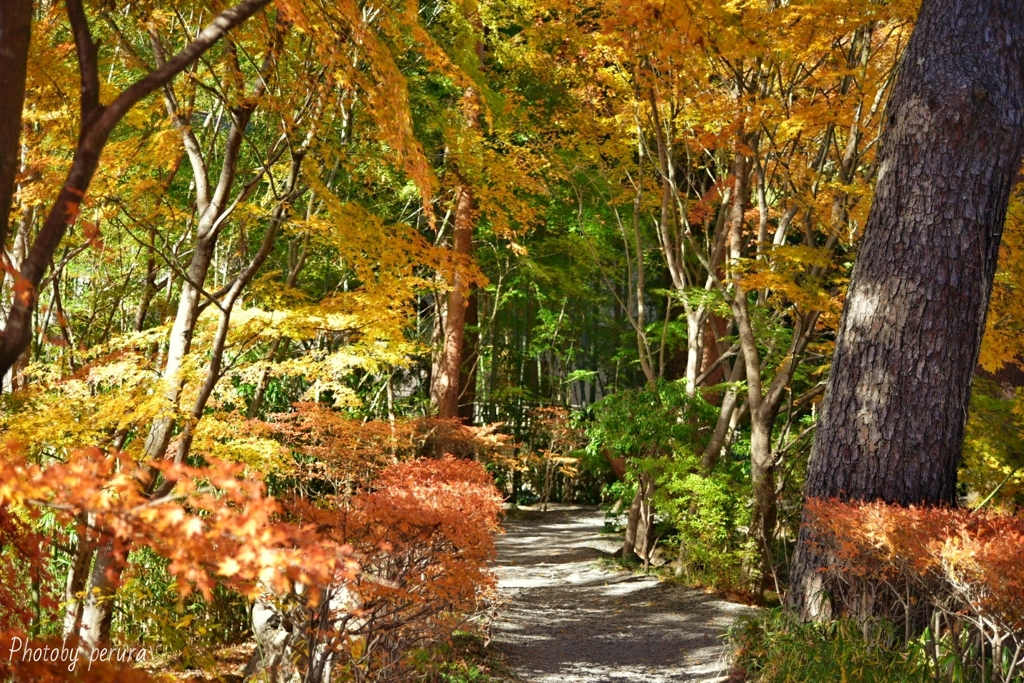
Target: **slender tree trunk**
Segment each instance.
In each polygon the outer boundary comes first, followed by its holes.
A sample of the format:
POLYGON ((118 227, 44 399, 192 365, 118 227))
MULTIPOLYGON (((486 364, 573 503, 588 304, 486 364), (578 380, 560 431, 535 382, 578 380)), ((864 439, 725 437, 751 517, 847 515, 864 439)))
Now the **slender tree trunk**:
POLYGON ((69 568, 65 588, 65 615, 63 627, 63 636, 67 638, 77 634, 82 619, 83 603, 80 596, 86 588, 89 570, 95 549, 94 544, 89 541, 87 527, 87 516, 83 512, 78 517, 79 538, 72 564, 69 568))
MULTIPOLYGON (((10 255, 14 269, 20 270, 26 258, 31 236, 32 225, 36 212, 35 208, 25 208, 23 212, 10 255)), ((31 349, 26 349, 18 358, 8 372, 3 375, 3 391, 14 392, 24 387, 24 370, 27 366, 30 359, 31 349)), ((15 278, 13 273, 8 272, 4 274, 5 288, 13 293, 14 289, 15 278)))
POLYGON ((649 546, 650 528, 653 521, 653 511, 651 506, 654 490, 654 483, 650 474, 642 471, 637 477, 637 489, 630 507, 627 518, 627 526, 621 555, 624 559, 634 555, 646 560, 649 546))
MULTIPOLYGON (((742 354, 738 362, 742 362, 746 371, 747 393, 751 422, 751 469, 753 504, 750 533, 759 545, 762 562, 762 592, 765 586, 773 565, 771 552, 777 520, 777 508, 774 478, 774 456, 771 446, 771 438, 775 420, 781 407, 783 398, 800 356, 813 336, 818 313, 812 312, 796 317, 792 340, 782 363, 766 388, 762 382, 762 359, 750 315, 748 295, 738 278, 732 281, 731 306, 739 335, 742 354)), ((743 251, 742 229, 750 186, 751 160, 744 151, 738 150, 734 162, 735 192, 729 212, 730 234, 730 266, 734 268, 743 251)), ((758 137, 756 133, 740 134, 740 142, 756 154, 758 137)))
POLYGON ((16 177, 20 166, 20 138, 25 92, 28 55, 31 35, 32 0, 0 0, 0 255, 6 242, 16 177))
POLYGON ((772 571, 772 548, 778 516, 775 483, 775 457, 771 445, 773 426, 780 406, 777 401, 774 405, 763 404, 759 410, 751 411, 751 432, 750 439, 751 461, 751 478, 753 501, 751 532, 760 546, 762 563, 761 572, 761 591, 766 590, 772 571))
MULTIPOLYGON (((480 338, 479 331, 473 331, 469 335, 464 334, 463 345, 463 357, 460 374, 460 393, 458 411, 461 421, 468 426, 473 424, 475 415, 476 393, 476 381, 480 338)), ((479 324, 478 315, 478 296, 474 293, 469 296, 464 325, 475 329, 479 324)))
MULTIPOLYGON (((701 351, 703 358, 701 365, 702 369, 709 368, 718 361, 721 355, 728 349, 728 345, 721 342, 721 338, 728 333, 729 323, 727 319, 712 314, 708 316, 707 323, 704 327, 703 334, 703 342, 701 351)), ((726 367, 719 365, 716 369, 706 375, 702 382, 702 386, 712 386, 726 381, 726 367)), ((718 404, 721 398, 717 392, 704 392, 704 397, 709 403, 718 404)))
MULTIPOLYGON (((260 372, 252 400, 247 410, 246 416, 250 419, 257 417, 262 407, 270 381, 270 372, 269 367, 264 367, 260 372)), ((265 362, 269 364, 275 362, 279 355, 286 354, 291 340, 287 337, 279 336, 272 341, 264 357, 265 362), (283 345, 283 350, 279 351, 283 345)))
MULTIPOLYGON (((163 374, 164 397, 172 414, 155 418, 142 448, 147 460, 159 460, 165 457, 178 421, 174 413, 178 410, 183 386, 182 372, 201 310, 200 302, 221 230, 233 207, 229 201, 236 175, 245 128, 257 106, 255 101, 265 92, 277 49, 276 44, 265 57, 260 76, 251 92, 252 102, 235 110, 225 142, 218 180, 211 189, 208 179, 209 166, 190 126, 182 119, 172 88, 164 88, 165 107, 180 133, 194 172, 198 216, 195 247, 181 290, 176 316, 170 333, 163 374)), ((115 552, 112 546, 103 545, 96 554, 80 631, 84 652, 91 652, 97 645, 108 642, 115 593, 125 566, 125 554, 115 552)), ((221 305, 223 312, 205 381, 190 413, 198 420, 219 377, 220 363, 226 337, 231 309, 240 292, 266 259, 285 211, 283 202, 275 210, 259 253, 228 289, 221 305)), ((151 465, 139 466, 135 476, 144 495, 159 497, 170 493, 176 482, 168 479, 157 485, 158 471, 151 465)), ((175 458, 179 464, 187 457, 193 435, 190 423, 182 431, 175 458)), ((150 37, 159 69, 165 66, 161 42, 154 32, 150 37)), ((286 194, 294 188, 301 159, 295 151, 286 194)), ((250 183, 249 190, 241 190, 234 204, 256 186, 250 183)))
POLYGON ((686 304, 685 309, 685 315, 687 326, 687 355, 685 375, 686 387, 686 394, 692 398, 696 396, 698 375, 700 375, 706 356, 706 338, 703 331, 708 315, 705 307, 694 308, 686 304))
POLYGON ((121 571, 107 571, 111 568, 123 566, 125 559, 117 550, 110 539, 101 544, 96 552, 96 556, 89 582, 90 589, 86 595, 81 617, 80 648, 83 653, 90 653, 97 647, 109 642, 113 611, 113 601, 120 579, 121 571))
MULTIPOLYGON (((141 295, 139 304, 134 317, 133 326, 134 331, 139 332, 144 331, 147 317, 152 299, 157 290, 156 275, 156 261, 151 248, 150 253, 147 259, 147 267, 143 290, 141 295)), ((155 236, 152 230, 150 236, 152 240, 155 236)))
MULTIPOLYGON (((976 364, 1009 196, 1024 147, 1024 11, 1012 0, 925 0, 894 86, 880 154, 877 186, 841 320, 831 373, 809 465, 805 496, 924 505, 953 504, 972 373, 976 364)), ((790 604, 808 618, 827 616, 832 608, 818 599, 827 562, 805 525, 801 532, 791 583, 790 604)))
MULTIPOLYGON (((432 374, 431 398, 437 407, 439 418, 459 418, 460 375, 462 365, 469 283, 463 273, 457 272, 453 280, 452 288, 447 297, 441 350, 432 374)), ((458 190, 455 213, 452 251, 458 261, 468 264, 471 255, 474 215, 474 202, 471 190, 464 183, 458 190)))
POLYGON ((627 524, 624 539, 624 544, 620 555, 625 559, 635 554, 638 527, 639 527, 642 509, 644 492, 644 488, 641 482, 638 482, 636 491, 627 515, 627 524))
MULTIPOLYGON (((713 469, 719 458, 725 445, 734 413, 738 405, 739 389, 733 384, 726 391, 722 399, 719 415, 711 438, 702 456, 702 467, 707 471, 713 469)), ((735 383, 740 381, 744 374, 745 366, 743 357, 737 357, 734 362, 728 378, 729 383, 735 383)))

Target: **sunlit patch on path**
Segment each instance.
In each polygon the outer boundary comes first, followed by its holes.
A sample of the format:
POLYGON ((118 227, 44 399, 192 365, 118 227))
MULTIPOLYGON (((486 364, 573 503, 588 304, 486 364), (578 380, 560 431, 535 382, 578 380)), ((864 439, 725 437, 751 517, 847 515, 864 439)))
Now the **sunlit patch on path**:
POLYGON ((701 592, 599 565, 596 560, 618 548, 617 538, 600 534, 604 515, 594 508, 561 506, 547 513, 524 511, 505 521, 506 534, 499 538, 498 577, 503 603, 500 616, 492 628, 496 644, 510 656, 523 680, 532 683, 657 683, 681 681, 705 682, 727 680, 724 644, 721 635, 729 624, 750 609, 701 592))

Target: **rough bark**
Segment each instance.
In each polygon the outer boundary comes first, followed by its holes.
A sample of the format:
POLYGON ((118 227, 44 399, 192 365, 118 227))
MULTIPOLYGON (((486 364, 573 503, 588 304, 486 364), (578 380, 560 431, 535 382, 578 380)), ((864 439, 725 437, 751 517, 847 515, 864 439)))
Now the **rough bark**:
MULTIPOLYGON (((954 504, 957 464, 962 444, 972 373, 976 363, 1009 195, 1024 147, 1024 12, 1011 0, 925 0, 895 83, 882 140, 876 190, 842 316, 831 373, 809 465, 805 496, 924 505, 954 504)), ((808 619, 827 615, 831 608, 818 600, 826 558, 816 551, 806 525, 802 531, 792 574, 790 603, 808 619)))

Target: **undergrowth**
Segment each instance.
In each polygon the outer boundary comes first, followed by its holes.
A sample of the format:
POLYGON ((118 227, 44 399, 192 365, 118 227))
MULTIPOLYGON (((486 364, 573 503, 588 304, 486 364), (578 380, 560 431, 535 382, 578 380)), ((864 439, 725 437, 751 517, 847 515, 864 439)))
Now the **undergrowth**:
POLYGON ((805 624, 779 609, 768 609, 754 616, 741 619, 729 630, 728 637, 734 651, 734 663, 750 683, 818 683, 826 681, 849 683, 922 683, 935 680, 914 645, 905 649, 899 646, 900 640, 890 625, 878 624, 867 635, 854 620, 844 619, 821 624, 805 624))
POLYGON ((455 631, 450 641, 430 649, 419 649, 410 654, 410 662, 413 672, 414 680, 424 683, 520 683, 513 669, 505 660, 501 653, 490 647, 483 633, 477 630, 455 631))

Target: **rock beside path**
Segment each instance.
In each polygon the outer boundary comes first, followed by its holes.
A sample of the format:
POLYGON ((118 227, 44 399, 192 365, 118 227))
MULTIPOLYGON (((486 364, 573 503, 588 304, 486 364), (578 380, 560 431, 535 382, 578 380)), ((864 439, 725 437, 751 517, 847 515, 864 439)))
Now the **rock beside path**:
POLYGON ((592 507, 560 506, 547 512, 521 511, 504 523, 506 533, 498 539, 499 550, 497 568, 502 606, 499 617, 492 625, 493 640, 507 654, 523 680, 532 683, 628 683, 707 682, 729 679, 723 633, 739 616, 753 612, 752 607, 731 603, 700 591, 601 565, 596 561, 619 548, 618 537, 601 534, 603 513, 592 507))

